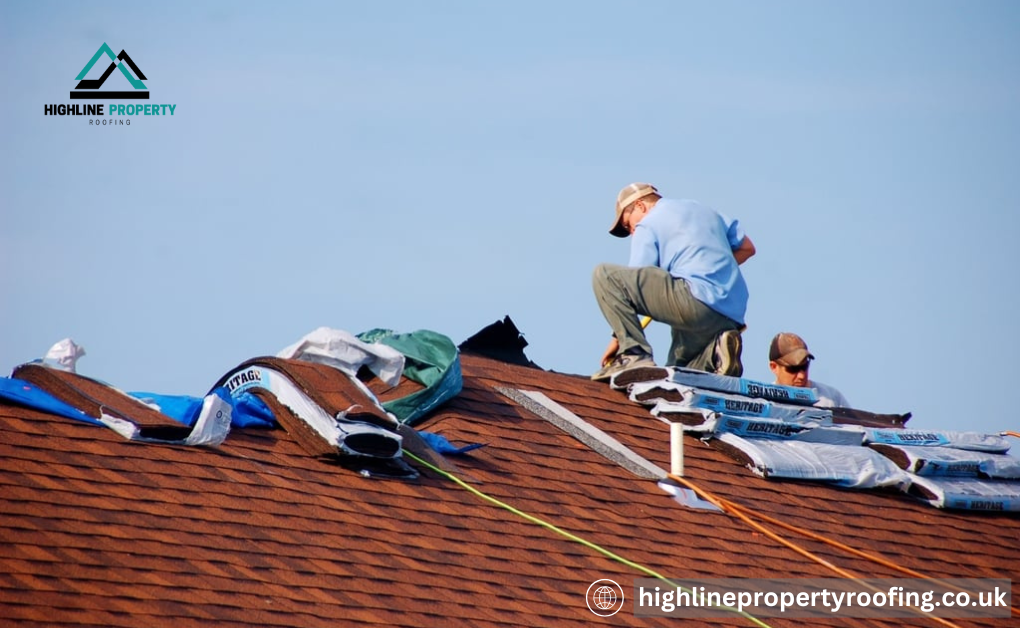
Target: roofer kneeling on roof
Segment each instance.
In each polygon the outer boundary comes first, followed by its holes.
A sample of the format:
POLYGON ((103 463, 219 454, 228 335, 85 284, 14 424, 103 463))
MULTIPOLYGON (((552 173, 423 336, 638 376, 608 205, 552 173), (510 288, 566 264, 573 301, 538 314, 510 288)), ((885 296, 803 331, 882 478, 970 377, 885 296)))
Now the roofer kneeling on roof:
POLYGON ((607 380, 619 372, 640 366, 654 366, 652 351, 638 320, 639 314, 667 324, 672 328, 672 343, 666 364, 735 376, 742 375, 740 330, 744 322, 749 291, 738 266, 755 254, 755 248, 739 223, 696 201, 662 198, 655 187, 647 183, 632 183, 618 194, 611 234, 622 238, 633 235, 628 266, 601 264, 594 269, 593 286, 596 298, 614 336, 602 358, 603 368, 591 377, 597 381, 607 380))
POLYGON ((808 370, 814 357, 809 351, 805 342, 799 335, 783 332, 776 335, 771 342, 769 353, 769 366, 775 376, 775 383, 786 386, 812 388, 817 392, 818 400, 814 405, 822 407, 850 407, 849 403, 840 391, 830 386, 809 379, 808 370))

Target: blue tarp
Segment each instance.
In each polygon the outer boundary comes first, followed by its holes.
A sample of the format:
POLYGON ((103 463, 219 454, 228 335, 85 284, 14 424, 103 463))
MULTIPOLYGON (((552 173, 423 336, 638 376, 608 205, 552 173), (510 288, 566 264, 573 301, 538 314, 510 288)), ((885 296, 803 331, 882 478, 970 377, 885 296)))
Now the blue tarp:
POLYGON ((103 425, 103 423, 53 396, 33 384, 23 380, 12 378, 0 378, 0 397, 26 407, 49 413, 98 425, 103 425))
MULTIPOLYGON (((275 423, 272 413, 260 399, 249 394, 245 393, 236 398, 232 398, 226 388, 222 387, 213 390, 211 394, 216 394, 232 405, 231 428, 262 427, 273 427, 275 423)), ((186 425, 193 426, 200 413, 204 398, 176 395, 165 395, 147 392, 131 392, 130 395, 143 401, 155 403, 165 415, 186 425)))

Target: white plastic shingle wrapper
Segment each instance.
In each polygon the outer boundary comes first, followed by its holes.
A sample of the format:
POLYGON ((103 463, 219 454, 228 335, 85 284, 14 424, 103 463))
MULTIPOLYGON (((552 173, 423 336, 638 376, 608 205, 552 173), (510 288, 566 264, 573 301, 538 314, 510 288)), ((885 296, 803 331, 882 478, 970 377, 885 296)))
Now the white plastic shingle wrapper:
POLYGON ((898 446, 902 445, 928 447, 949 447, 966 450, 999 453, 1006 453, 1010 447, 1010 442, 1001 436, 974 432, 910 430, 906 429, 882 429, 870 428, 865 430, 865 442, 898 446))
POLYGON ((79 359, 87 354, 82 346, 78 345, 70 338, 65 338, 54 344, 47 352, 43 358, 43 363, 47 366, 72 373, 76 373, 76 364, 79 359))
POLYGON ((215 394, 211 394, 204 397, 202 409, 191 432, 182 444, 189 445, 218 446, 226 439, 230 429, 232 413, 232 405, 215 394))
POLYGON ((743 452, 751 461, 751 469, 762 476, 833 482, 837 485, 852 488, 896 487, 902 489, 910 485, 910 476, 886 457, 869 448, 797 441, 782 441, 742 438, 733 434, 724 433, 718 436, 719 440, 743 452))
POLYGON ((801 421, 790 421, 744 417, 724 416, 718 417, 715 426, 715 434, 729 433, 746 438, 777 440, 793 440, 846 446, 861 447, 863 440, 863 430, 855 426, 836 426, 826 425, 822 422, 809 420, 801 421))
POLYGON ((638 382, 630 385, 628 390, 630 400, 636 403, 647 406, 653 406, 662 401, 667 401, 665 398, 656 396, 653 394, 644 399, 638 398, 654 391, 673 392, 686 396, 694 389, 668 380, 654 380, 656 381, 638 382))
POLYGON ((129 421, 101 412, 99 421, 128 440, 132 440, 136 439, 139 429, 135 424, 129 421))
POLYGON ((649 411, 652 415, 664 422, 681 422, 667 416, 662 416, 672 413, 680 413, 694 415, 699 415, 703 418, 699 424, 684 424, 684 431, 699 433, 710 433, 714 431, 717 413, 707 410, 682 406, 678 406, 674 403, 666 401, 660 401, 649 411))
POLYGON ((947 447, 888 446, 903 453, 908 462, 907 470, 918 475, 927 476, 986 477, 1002 479, 1020 479, 1020 459, 1004 454, 970 451, 947 447))
POLYGON ((719 375, 683 368, 675 368, 672 378, 674 382, 701 389, 732 393, 744 396, 801 405, 811 405, 819 401, 814 389, 789 387, 740 378, 719 375))
POLYGON ((389 386, 396 386, 399 382, 404 366, 405 359, 403 354, 389 346, 378 343, 365 343, 349 332, 325 327, 321 327, 306 335, 297 342, 280 351, 276 357, 288 359, 294 359, 323 364, 336 368, 354 377, 361 366, 365 366, 389 386))
POLYGON ((679 412, 682 407, 704 409, 731 416, 739 416, 769 418, 798 422, 810 422, 822 425, 832 425, 832 412, 828 409, 783 404, 771 402, 764 399, 755 399, 719 392, 711 392, 690 388, 683 390, 684 400, 677 402, 662 402, 674 404, 679 412))
MULTIPOLYGON (((183 445, 190 446, 217 446, 223 443, 229 434, 232 414, 232 406, 216 394, 211 394, 204 397, 202 409, 188 437, 182 440, 175 440, 144 438, 139 436, 140 431, 134 423, 102 412, 99 420, 108 427, 127 439, 136 441, 183 445)), ((147 403, 144 404, 160 412, 159 405, 147 403)))
POLYGON ((941 478, 914 476, 914 488, 911 492, 917 494, 922 492, 916 489, 924 489, 924 498, 935 507, 945 508, 999 512, 1020 512, 1020 482, 993 481, 970 478, 941 478))

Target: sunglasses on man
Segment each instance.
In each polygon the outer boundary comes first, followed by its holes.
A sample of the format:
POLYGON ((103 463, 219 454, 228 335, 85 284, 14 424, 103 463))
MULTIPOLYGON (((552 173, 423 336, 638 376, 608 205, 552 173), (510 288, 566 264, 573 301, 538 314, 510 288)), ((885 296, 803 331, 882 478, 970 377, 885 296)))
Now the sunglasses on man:
POLYGON ((799 365, 793 366, 783 366, 784 370, 788 373, 795 374, 807 371, 810 365, 810 360, 809 360, 799 365))

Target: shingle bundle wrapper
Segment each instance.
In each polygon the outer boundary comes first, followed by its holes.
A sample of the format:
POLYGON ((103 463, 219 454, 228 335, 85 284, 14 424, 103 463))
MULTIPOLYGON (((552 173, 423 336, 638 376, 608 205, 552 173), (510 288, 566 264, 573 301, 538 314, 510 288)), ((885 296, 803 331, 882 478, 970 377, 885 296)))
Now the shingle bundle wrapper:
POLYGON ((377 474, 407 477, 417 474, 401 460, 402 436, 396 432, 400 424, 381 407, 373 394, 356 379, 331 366, 301 361, 269 357, 262 357, 246 361, 222 377, 217 386, 225 386, 236 399, 247 394, 254 394, 267 403, 282 426, 311 454, 337 456, 368 471, 370 466, 377 474))
POLYGON ((1020 459, 1006 454, 964 450, 950 447, 895 446, 872 443, 871 447, 887 456, 902 468, 917 475, 928 476, 963 477, 1002 479, 1020 479, 1020 459))
POLYGON ((744 463, 754 472, 765 477, 825 481, 849 488, 895 487, 903 489, 910 485, 910 476, 880 453, 866 447, 837 445, 788 440, 784 441, 744 438, 728 433, 722 433, 710 443, 744 463))
POLYGON ((914 476, 909 492, 937 507, 942 508, 999 512, 1020 512, 1020 482, 994 481, 971 478, 950 478, 914 476))

